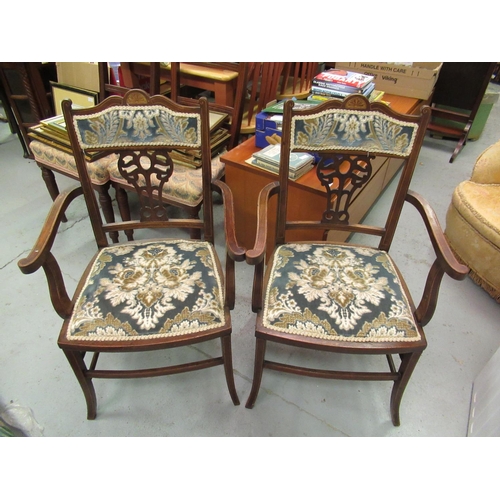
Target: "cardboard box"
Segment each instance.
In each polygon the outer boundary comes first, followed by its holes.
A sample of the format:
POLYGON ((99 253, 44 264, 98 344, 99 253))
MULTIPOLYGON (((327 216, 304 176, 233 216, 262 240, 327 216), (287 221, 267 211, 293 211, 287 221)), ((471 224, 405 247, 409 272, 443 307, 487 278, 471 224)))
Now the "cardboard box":
POLYGON ((261 112, 256 115, 256 118, 255 145, 260 148, 267 147, 274 142, 269 142, 267 138, 272 136, 276 137, 277 136, 281 137, 282 133, 281 128, 279 128, 277 122, 269 118, 275 114, 273 113, 261 112))
POLYGON ((58 83, 69 85, 98 92, 99 90, 99 77, 98 64, 93 62, 56 62, 58 83))
POLYGON ((371 75, 375 76, 375 86, 376 90, 381 90, 390 94, 411 97, 426 100, 432 93, 440 71, 442 64, 441 62, 414 62, 409 65, 375 62, 338 62, 335 67, 338 69, 343 69, 371 75))

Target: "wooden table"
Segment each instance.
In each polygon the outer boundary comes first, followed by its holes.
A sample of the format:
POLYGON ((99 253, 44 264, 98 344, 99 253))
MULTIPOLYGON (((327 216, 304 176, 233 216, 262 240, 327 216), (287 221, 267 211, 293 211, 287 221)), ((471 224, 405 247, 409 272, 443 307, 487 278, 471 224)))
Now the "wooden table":
MULTIPOLYGON (((225 164, 225 180, 233 192, 234 198, 236 233, 239 243, 248 248, 254 247, 257 222, 257 201, 259 193, 263 187, 278 179, 276 175, 248 164, 246 160, 259 150, 255 145, 255 139, 252 137, 223 155, 221 159, 225 164)), ((324 209, 326 194, 317 177, 315 168, 295 181, 290 180, 288 212, 291 219, 317 219, 317 207, 324 209)), ((363 218, 381 193, 402 165, 402 161, 397 159, 379 159, 372 164, 375 172, 370 181, 357 195, 353 202, 350 222, 357 223, 363 218)), ((395 111, 406 114, 413 114, 418 112, 423 102, 417 99, 385 94, 383 100, 395 111)), ((315 237, 321 240, 322 234, 312 235, 310 231, 293 230, 287 233, 287 241, 298 241, 315 237)), ((341 242, 346 240, 350 233, 331 231, 328 238, 341 242)), ((268 250, 273 246, 272 236, 275 228, 273 219, 271 216, 268 235, 268 250)), ((271 205, 270 210, 275 211, 275 205, 271 205)))
MULTIPOLYGON (((238 78, 237 63, 190 63, 180 62, 181 84, 213 92, 215 103, 226 106, 234 106, 235 92, 238 78)), ((121 62, 124 85, 130 88, 134 87, 132 74, 150 77, 150 63, 144 62, 121 62)), ((162 79, 170 80, 170 64, 160 64, 159 77, 162 79)))

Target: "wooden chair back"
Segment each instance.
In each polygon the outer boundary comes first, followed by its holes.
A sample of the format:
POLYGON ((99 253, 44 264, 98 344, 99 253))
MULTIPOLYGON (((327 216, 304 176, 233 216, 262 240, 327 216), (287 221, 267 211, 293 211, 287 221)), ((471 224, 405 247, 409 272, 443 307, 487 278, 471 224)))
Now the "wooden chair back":
MULTIPOLYGON (((196 63, 195 64, 209 68, 224 69, 237 72, 238 74, 235 88, 233 104, 231 105, 220 104, 212 101, 208 103, 211 110, 228 114, 229 118, 228 130, 231 136, 227 147, 228 151, 233 148, 239 143, 241 126, 244 109, 247 77, 248 78, 249 63, 244 62, 234 63, 196 63)), ((182 77, 180 69, 181 62, 170 62, 171 98, 172 100, 181 104, 187 105, 191 105, 197 100, 192 98, 181 95, 182 77)))
POLYGON ((197 106, 182 106, 163 96, 150 96, 140 89, 132 89, 123 96, 111 96, 93 108, 81 109, 72 109, 70 101, 63 101, 63 110, 71 143, 97 243, 100 248, 108 245, 106 234, 115 231, 128 231, 143 228, 181 228, 202 230, 205 240, 213 243, 212 182, 209 128, 209 108, 206 98, 201 98, 197 106), (118 168, 123 179, 137 195, 140 205, 140 215, 138 219, 115 223, 103 223, 85 162, 85 153, 98 153, 117 154, 118 168), (169 219, 166 208, 161 200, 164 186, 174 173, 175 166, 170 155, 171 150, 202 150, 202 184, 204 205, 203 218, 169 219))
POLYGON ((380 237, 379 249, 388 251, 392 241, 415 167, 430 117, 430 107, 424 106, 420 115, 400 115, 381 103, 370 103, 364 96, 351 96, 341 101, 328 101, 308 110, 295 110, 293 101, 285 102, 280 161, 279 194, 276 244, 284 243, 287 230, 312 230, 326 238, 329 231, 359 232, 380 237), (319 211, 316 220, 291 221, 287 219, 288 179, 290 154, 297 151, 308 152, 316 155, 317 163, 315 169, 319 185, 325 192, 325 204, 319 211), (357 195, 377 172, 380 165, 387 160, 403 162, 402 171, 391 207, 384 226, 378 227, 352 223, 350 207, 357 195))
POLYGON ((50 89, 47 89, 48 79, 41 75, 46 65, 38 62, 0 62, 0 79, 7 99, 18 126, 25 157, 33 157, 28 146, 30 142, 28 135, 28 129, 37 124, 43 119, 54 116, 54 111, 52 103, 50 89))
POLYGON ((161 77, 160 62, 151 62, 147 64, 132 62, 124 62, 120 63, 120 72, 122 76, 122 80, 118 86, 110 77, 110 69, 107 62, 99 62, 100 99, 101 101, 112 95, 123 95, 129 90, 133 88, 141 88, 151 95, 155 95, 160 94, 165 95, 170 93, 170 85, 169 81, 161 77), (146 84, 141 83, 141 79, 146 79, 146 84))
POLYGON ((253 62, 249 64, 247 80, 246 99, 241 126, 241 133, 245 135, 251 134, 255 132, 255 121, 256 115, 260 112, 270 103, 276 100, 279 83, 285 64, 284 62, 253 62))
POLYGON ((319 70, 319 62, 286 62, 281 77, 277 96, 278 100, 288 99, 294 97, 298 99, 304 99, 311 93, 312 80, 314 76, 318 74, 319 70))

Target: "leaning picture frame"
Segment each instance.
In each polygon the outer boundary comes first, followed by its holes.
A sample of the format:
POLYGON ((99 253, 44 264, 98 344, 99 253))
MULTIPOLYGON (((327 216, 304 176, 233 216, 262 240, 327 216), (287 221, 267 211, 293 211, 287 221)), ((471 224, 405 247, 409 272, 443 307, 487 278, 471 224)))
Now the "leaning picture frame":
POLYGON ((95 91, 85 89, 56 82, 50 82, 52 90, 52 93, 55 115, 62 115, 62 101, 69 98, 72 102, 74 107, 85 108, 95 106, 99 101, 99 93, 95 91))

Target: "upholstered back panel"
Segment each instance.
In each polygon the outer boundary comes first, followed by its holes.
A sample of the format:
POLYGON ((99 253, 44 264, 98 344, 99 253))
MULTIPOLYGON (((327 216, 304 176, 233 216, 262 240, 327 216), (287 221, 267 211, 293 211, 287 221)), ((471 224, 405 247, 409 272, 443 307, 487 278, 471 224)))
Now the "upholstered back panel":
POLYGON ((82 149, 95 148, 110 148, 135 146, 148 147, 146 146, 191 147, 199 148, 201 144, 201 121, 200 114, 175 112, 162 106, 114 106, 100 112, 87 115, 77 115, 73 117, 77 137, 82 149))
POLYGON ((291 132, 291 149, 305 149, 309 151, 336 150, 348 151, 357 150, 368 153, 381 153, 405 157, 411 153, 418 128, 417 124, 406 123, 377 111, 367 111, 343 109, 331 109, 306 117, 296 116, 292 117, 291 132))

